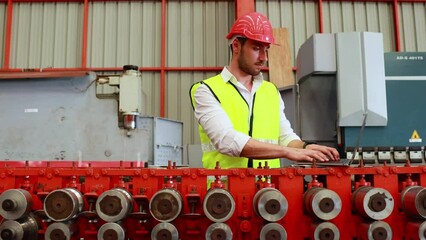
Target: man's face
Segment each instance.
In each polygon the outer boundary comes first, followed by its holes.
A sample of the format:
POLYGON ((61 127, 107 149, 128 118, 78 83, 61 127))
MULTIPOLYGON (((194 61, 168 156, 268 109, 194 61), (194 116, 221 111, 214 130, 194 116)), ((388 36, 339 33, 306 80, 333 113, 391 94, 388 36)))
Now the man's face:
POLYGON ((241 70, 248 74, 253 76, 258 75, 268 59, 268 52, 270 44, 258 42, 250 39, 247 39, 241 47, 238 57, 238 63, 241 70))

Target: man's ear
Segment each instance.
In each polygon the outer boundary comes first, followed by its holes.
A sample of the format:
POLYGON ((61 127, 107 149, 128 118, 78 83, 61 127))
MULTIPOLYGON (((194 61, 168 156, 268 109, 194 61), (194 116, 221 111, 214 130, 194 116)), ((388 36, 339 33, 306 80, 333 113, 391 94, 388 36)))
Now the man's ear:
POLYGON ((231 45, 233 53, 238 54, 240 49, 241 44, 239 40, 236 38, 235 38, 231 45))

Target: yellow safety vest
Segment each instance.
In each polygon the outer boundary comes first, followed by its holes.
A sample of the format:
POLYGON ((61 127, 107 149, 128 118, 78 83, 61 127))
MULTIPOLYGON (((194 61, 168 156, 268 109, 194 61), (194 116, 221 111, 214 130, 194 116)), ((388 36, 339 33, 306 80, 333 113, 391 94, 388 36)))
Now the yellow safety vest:
MULTIPOLYGON (((230 81, 225 82, 220 74, 201 82, 196 83, 191 87, 190 92, 193 107, 195 108, 194 94, 201 83, 208 87, 219 102, 231 121, 235 130, 248 135, 259 141, 278 144, 280 132, 280 98, 275 85, 267 81, 263 81, 254 96, 253 100, 252 115, 249 117, 250 111, 249 106, 238 90, 230 81)), ((220 153, 214 146, 201 125, 198 126, 203 153, 202 163, 203 161, 203 167, 210 169, 214 168, 218 160, 222 169, 233 168, 245 168, 248 164, 248 158, 242 157, 233 157, 226 155, 220 153)), ((268 160, 268 165, 272 168, 280 168, 280 159, 268 160)), ((253 159, 253 167, 257 168, 259 161, 262 161, 262 166, 264 166, 264 160, 258 160, 253 159)))

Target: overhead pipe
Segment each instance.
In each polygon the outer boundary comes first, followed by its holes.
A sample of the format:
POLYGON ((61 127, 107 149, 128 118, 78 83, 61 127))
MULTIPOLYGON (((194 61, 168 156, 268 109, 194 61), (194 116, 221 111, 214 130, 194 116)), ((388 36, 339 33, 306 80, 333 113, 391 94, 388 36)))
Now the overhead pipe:
MULTIPOLYGON (((121 67, 89 67, 87 68, 18 68, 0 69, 0 73, 25 72, 57 72, 78 71, 98 71, 102 72, 111 71, 121 71, 124 69, 121 67)), ((164 71, 178 71, 176 72, 183 71, 221 71, 224 67, 163 67, 164 71)), ((139 67, 139 71, 153 71, 153 72, 163 70, 159 67, 139 67)), ((265 67, 266 68, 262 68, 262 71, 269 71, 269 68, 265 67)))
POLYGON ((13 71, 9 72, 0 72, 0 79, 19 79, 40 78, 48 78, 67 77, 77 77, 84 76, 88 74, 88 71, 62 71, 42 72, 16 72, 13 71))
MULTIPOLYGON (((34 78, 45 78, 68 77, 74 77, 83 76, 90 72, 117 72, 122 71, 122 67, 94 67, 90 68, 33 68, 29 69, 19 68, 0 69, 0 79, 11 79, 34 78)), ((224 67, 164 67, 164 72, 220 72, 224 67)), ((163 70, 159 67, 140 67, 138 71, 145 72, 160 72, 163 70)), ((270 69, 265 67, 261 70, 266 72, 270 69)), ((296 67, 293 67, 293 71, 296 71, 296 67)))

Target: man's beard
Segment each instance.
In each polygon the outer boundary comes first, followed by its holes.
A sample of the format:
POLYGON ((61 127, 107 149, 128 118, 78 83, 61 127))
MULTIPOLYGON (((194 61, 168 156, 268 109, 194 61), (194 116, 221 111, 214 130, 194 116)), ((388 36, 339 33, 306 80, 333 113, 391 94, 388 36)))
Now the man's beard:
MULTIPOLYGON (((258 70, 248 64, 244 57, 244 52, 242 49, 240 56, 239 54, 238 60, 239 68, 244 72, 250 75, 254 76, 258 75, 261 71, 260 69, 258 70)), ((262 65, 263 67, 263 62, 262 65)))

